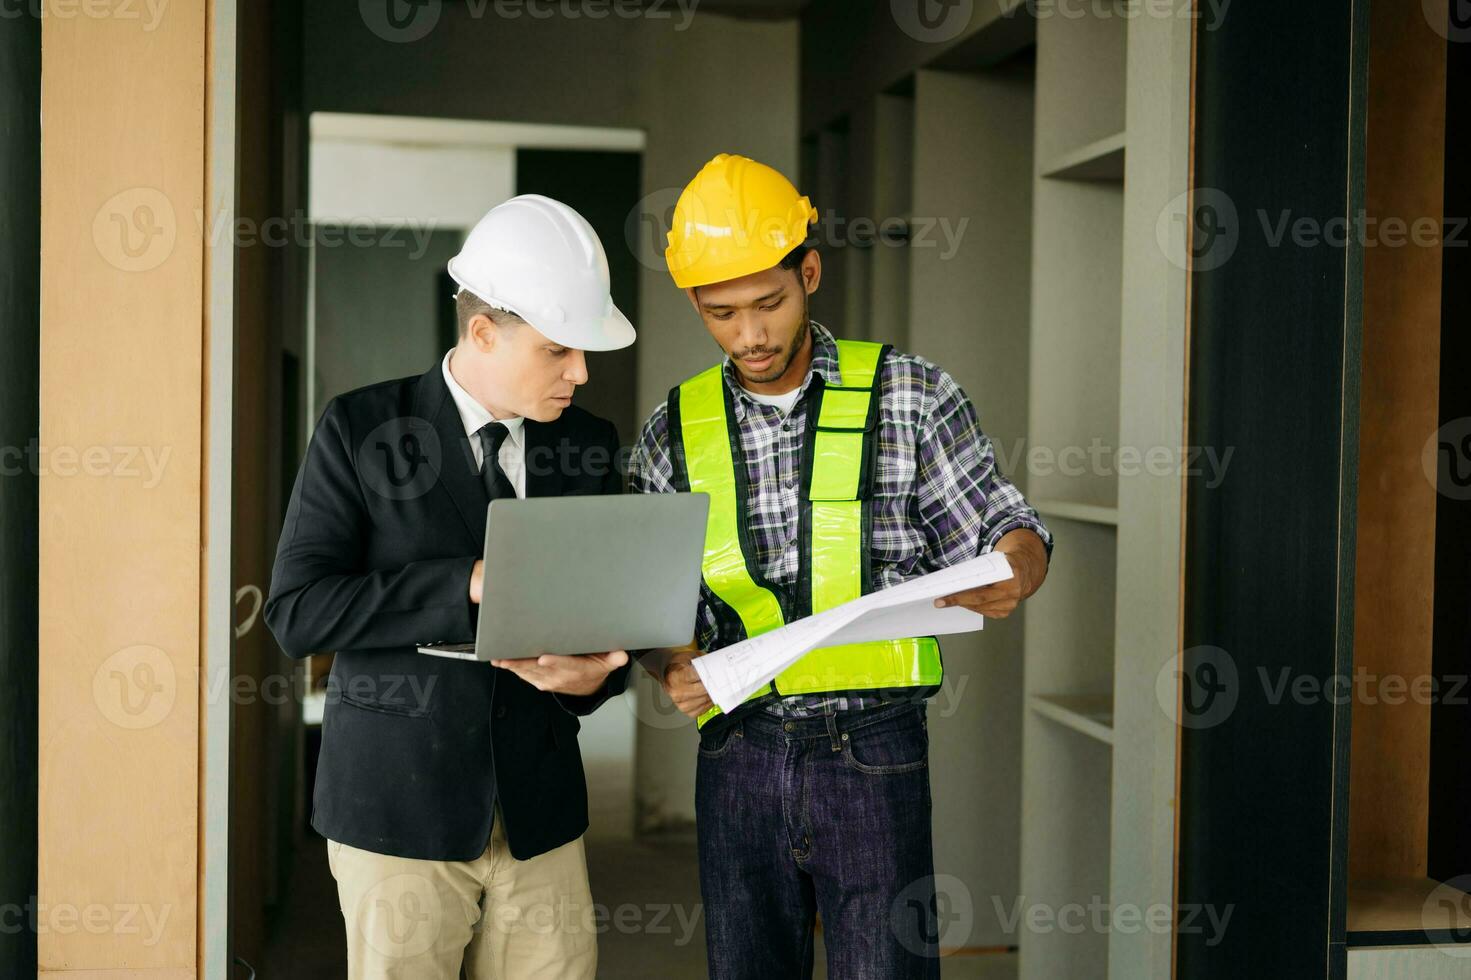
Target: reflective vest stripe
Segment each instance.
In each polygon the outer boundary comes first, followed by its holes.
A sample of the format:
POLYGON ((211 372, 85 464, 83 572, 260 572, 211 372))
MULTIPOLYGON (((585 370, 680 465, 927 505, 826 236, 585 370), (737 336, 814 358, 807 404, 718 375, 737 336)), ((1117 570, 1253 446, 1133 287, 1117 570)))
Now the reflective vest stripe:
POLYGON ((745 505, 739 494, 743 481, 736 478, 724 384, 719 365, 680 386, 678 401, 679 421, 690 491, 710 494, 710 505, 702 570, 705 581, 714 593, 740 615, 748 636, 755 636, 785 624, 780 602, 772 591, 756 582, 742 547, 740 508, 745 505))

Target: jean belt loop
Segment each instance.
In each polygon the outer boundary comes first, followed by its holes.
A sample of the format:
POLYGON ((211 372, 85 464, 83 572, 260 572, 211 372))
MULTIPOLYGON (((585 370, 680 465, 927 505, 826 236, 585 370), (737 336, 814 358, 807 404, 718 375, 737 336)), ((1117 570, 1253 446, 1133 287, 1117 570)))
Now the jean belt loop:
POLYGON ((827 711, 824 715, 827 729, 829 735, 831 748, 834 753, 842 751, 842 739, 847 737, 839 732, 837 722, 837 715, 831 711, 827 711))

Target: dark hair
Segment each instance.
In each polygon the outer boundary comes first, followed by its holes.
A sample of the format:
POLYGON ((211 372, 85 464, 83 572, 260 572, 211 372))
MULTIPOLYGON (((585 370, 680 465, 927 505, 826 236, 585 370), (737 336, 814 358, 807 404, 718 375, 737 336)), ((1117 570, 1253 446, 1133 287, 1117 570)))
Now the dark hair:
POLYGON ((788 271, 796 271, 800 279, 800 267, 808 253, 812 250, 811 246, 804 242, 789 252, 779 263, 779 267, 788 271))
MULTIPOLYGON (((812 247, 804 242, 785 255, 777 267, 787 271, 793 271, 801 282, 801 265, 808 253, 812 251, 812 247)), ((696 296, 698 297, 700 287, 693 287, 696 296)))

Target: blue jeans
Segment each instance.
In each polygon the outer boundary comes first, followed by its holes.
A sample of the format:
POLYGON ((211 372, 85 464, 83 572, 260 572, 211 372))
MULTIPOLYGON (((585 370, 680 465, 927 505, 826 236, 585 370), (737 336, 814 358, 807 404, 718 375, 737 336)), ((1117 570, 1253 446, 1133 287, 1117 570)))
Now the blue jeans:
POLYGON ((808 718, 783 720, 757 711, 719 730, 701 732, 696 790, 701 889, 705 908, 710 978, 780 979, 812 976, 814 912, 821 916, 829 976, 843 980, 934 978, 939 976, 932 851, 928 742, 924 704, 906 703, 808 718))

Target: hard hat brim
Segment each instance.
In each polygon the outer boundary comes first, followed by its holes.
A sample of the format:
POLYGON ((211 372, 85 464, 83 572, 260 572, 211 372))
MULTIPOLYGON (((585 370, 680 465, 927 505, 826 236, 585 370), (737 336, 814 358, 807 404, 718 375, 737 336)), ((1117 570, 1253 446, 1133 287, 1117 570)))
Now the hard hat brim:
POLYGON ((593 320, 553 324, 540 323, 537 317, 529 315, 515 305, 477 288, 463 278, 453 259, 449 264, 449 273, 459 287, 473 294, 488 305, 514 313, 554 343, 574 349, 596 352, 616 350, 631 346, 636 340, 636 330, 628 319, 615 305, 609 304, 609 314, 593 320))
POLYGON ((526 321, 550 339, 563 346, 586 351, 599 352, 623 349, 633 344, 637 338, 635 328, 622 312, 614 306, 608 315, 595 322, 584 324, 559 325, 554 331, 543 328, 530 320, 526 321))

